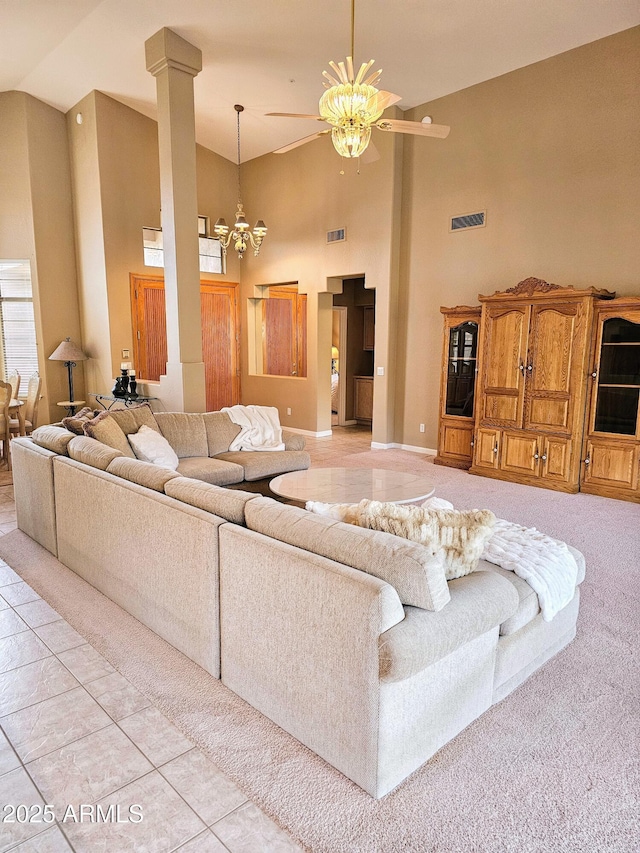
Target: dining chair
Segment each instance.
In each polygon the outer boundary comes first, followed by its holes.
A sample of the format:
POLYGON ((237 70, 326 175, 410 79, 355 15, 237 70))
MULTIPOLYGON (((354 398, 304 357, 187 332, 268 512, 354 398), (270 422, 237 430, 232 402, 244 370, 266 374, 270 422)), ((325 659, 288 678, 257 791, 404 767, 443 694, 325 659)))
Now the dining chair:
POLYGON ((6 382, 11 385, 12 389, 12 398, 17 400, 19 392, 21 377, 17 370, 14 369, 7 374, 6 382))
MULTIPOLYGON (((26 400, 24 404, 25 426, 26 435, 30 435, 36 425, 36 419, 42 381, 38 372, 36 371, 29 377, 26 400)), ((13 435, 19 435, 19 422, 18 418, 14 417, 9 420, 10 433, 13 435)))
POLYGON ((3 443, 2 454, 9 470, 11 469, 10 442, 10 429, 9 406, 12 396, 13 390, 10 383, 0 381, 0 439, 3 443))

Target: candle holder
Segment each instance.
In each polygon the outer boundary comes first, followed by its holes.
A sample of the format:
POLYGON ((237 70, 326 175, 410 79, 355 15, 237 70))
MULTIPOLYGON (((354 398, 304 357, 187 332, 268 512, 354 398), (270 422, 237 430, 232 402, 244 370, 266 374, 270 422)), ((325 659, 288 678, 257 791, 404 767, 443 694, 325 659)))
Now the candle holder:
POLYGON ((128 371, 122 367, 120 376, 116 377, 114 387, 112 391, 113 396, 118 397, 126 397, 129 391, 129 378, 128 371))
POLYGON ((129 389, 128 396, 132 398, 138 398, 136 375, 134 369, 129 372, 129 389))

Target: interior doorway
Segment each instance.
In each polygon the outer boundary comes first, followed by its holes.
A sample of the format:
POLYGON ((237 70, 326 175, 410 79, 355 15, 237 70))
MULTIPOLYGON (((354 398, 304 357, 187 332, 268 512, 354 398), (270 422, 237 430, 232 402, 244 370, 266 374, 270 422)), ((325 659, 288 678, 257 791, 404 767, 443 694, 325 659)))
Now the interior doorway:
POLYGON ((362 429, 372 429, 373 413, 375 332, 375 289, 365 289, 365 277, 343 279, 343 293, 333 295, 332 332, 332 370, 331 419, 332 427, 347 427, 357 425, 362 429))
POLYGON ((348 311, 345 306, 333 307, 332 316, 332 349, 331 372, 331 426, 347 426, 346 409, 346 371, 344 371, 344 378, 340 382, 341 370, 340 354, 344 354, 344 362, 346 368, 347 350, 347 335, 348 311))

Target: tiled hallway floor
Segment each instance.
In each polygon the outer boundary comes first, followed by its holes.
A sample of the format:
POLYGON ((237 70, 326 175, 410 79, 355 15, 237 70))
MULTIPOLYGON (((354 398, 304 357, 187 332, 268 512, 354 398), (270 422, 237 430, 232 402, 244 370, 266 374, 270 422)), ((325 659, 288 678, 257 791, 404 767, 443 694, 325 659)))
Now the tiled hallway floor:
MULTIPOLYGON (((73 850, 82 853, 141 851, 145 853, 289 853, 300 848, 254 804, 190 741, 41 598, 7 564, 0 563, 0 853, 56 853, 73 850)), ((371 433, 359 427, 334 430, 332 438, 306 440, 315 467, 324 467, 346 453, 369 450, 371 433)), ((16 528, 12 486, 0 486, 0 536, 16 528)))

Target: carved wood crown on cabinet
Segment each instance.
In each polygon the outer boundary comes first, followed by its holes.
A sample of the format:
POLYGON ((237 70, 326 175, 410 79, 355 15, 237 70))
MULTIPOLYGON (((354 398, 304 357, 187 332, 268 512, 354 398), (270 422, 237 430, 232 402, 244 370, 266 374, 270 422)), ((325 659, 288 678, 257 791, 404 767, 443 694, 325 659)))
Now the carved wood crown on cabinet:
POLYGON ((563 287, 531 276, 506 290, 479 297, 482 309, 470 307, 442 308, 445 327, 440 409, 440 424, 437 463, 467 467, 472 452, 471 473, 569 492, 584 491, 640 502, 640 297, 615 298, 615 293, 604 289, 563 287), (474 317, 480 316, 474 410, 471 416, 461 417, 446 411, 447 394, 451 397, 451 364, 449 341, 453 329, 474 317))

